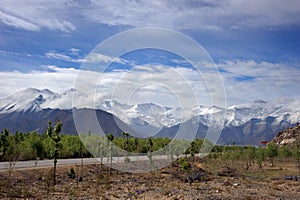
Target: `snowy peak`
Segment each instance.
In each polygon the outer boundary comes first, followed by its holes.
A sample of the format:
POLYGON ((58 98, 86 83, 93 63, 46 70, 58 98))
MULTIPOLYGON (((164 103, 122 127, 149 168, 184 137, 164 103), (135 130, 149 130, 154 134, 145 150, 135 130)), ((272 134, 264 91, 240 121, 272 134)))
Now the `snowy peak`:
POLYGON ((100 102, 100 104, 96 107, 99 109, 104 110, 108 112, 114 112, 115 110, 117 111, 121 111, 129 109, 131 106, 124 104, 121 103, 115 100, 107 100, 100 102))
POLYGON ((255 118, 256 119, 264 119, 270 116, 278 118, 282 118, 288 114, 289 114, 289 120, 291 120, 291 123, 295 123, 299 121, 300 111, 300 100, 295 100, 284 98, 286 99, 276 99, 268 102, 260 100, 249 103, 237 105, 232 106, 227 109, 227 117, 228 125, 232 125, 235 126, 240 125, 245 123, 251 119, 255 118))
POLYGON ((82 97, 87 98, 87 95, 73 88, 62 93, 63 94, 58 94, 53 92, 48 89, 43 89, 41 90, 33 88, 28 88, 17 92, 7 97, 0 100, 0 113, 19 111, 35 111, 48 108, 57 109, 72 109, 72 100, 73 96, 78 97, 82 97))
MULTIPOLYGON (((119 102, 115 100, 111 100, 109 101, 105 101, 101 102, 99 108, 107 112, 109 112, 113 114, 125 122, 129 124, 134 124, 138 126, 147 125, 158 127, 166 126, 169 122, 175 119, 171 118, 170 113, 171 108, 167 107, 160 106, 153 103, 142 103, 134 105, 130 105, 119 103, 119 102)), ((171 124, 174 125, 174 123, 171 124)))
POLYGON ((57 94, 54 93, 47 89, 41 90, 40 90, 33 88, 30 88, 23 90, 14 94, 3 99, 0 99, 0 103, 1 109, 0 107, 0 112, 4 112, 25 111, 33 111, 39 109, 40 109, 41 105, 47 103, 47 101, 50 101, 56 98, 57 98, 57 94))
MULTIPOLYGON (((185 122, 190 119, 199 119, 202 124, 206 125, 217 124, 223 126, 224 124, 223 120, 218 120, 223 118, 226 110, 225 126, 230 127, 240 126, 246 123, 252 119, 266 120, 269 116, 275 118, 274 123, 279 123, 286 122, 294 124, 300 121, 300 100, 282 98, 270 101, 258 100, 248 103, 230 106, 227 110, 216 106, 197 106, 189 109, 178 107, 176 108, 166 107, 152 103, 141 103, 134 105, 124 104, 112 99, 110 100, 97 100, 96 105, 92 108, 100 109, 113 114, 128 124, 134 124, 138 126, 146 126, 150 125, 154 127, 170 127, 185 122)), ((94 97, 89 96, 83 92, 76 89, 72 88, 60 94, 55 93, 47 89, 40 90, 33 88, 28 88, 0 100, 0 113, 10 113, 15 111, 30 112, 48 108, 57 109, 72 109, 73 105, 72 98, 79 99, 85 101, 94 101, 94 97)), ((96 104, 93 102, 90 105, 96 104)), ((83 108, 83 106, 77 108, 83 108)))

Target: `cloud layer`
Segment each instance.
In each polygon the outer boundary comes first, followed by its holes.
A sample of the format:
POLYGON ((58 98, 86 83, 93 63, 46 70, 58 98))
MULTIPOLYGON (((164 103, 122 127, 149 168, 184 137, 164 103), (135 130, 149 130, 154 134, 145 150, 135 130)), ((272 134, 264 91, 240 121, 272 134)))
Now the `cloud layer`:
MULTIPOLYGON (((90 94, 106 99, 114 98, 125 103, 135 103, 151 101, 164 105, 173 106, 195 106, 192 98, 197 98, 198 104, 205 105, 210 105, 210 93, 217 91, 208 91, 205 80, 193 69, 184 67, 171 67, 159 65, 144 65, 137 66, 132 70, 115 70, 101 74, 91 71, 84 71, 85 77, 82 83, 88 89, 83 92, 90 94), (96 84, 91 82, 90 77, 99 77, 99 82, 96 84)), ((300 72, 296 67, 283 64, 263 62, 259 63, 250 60, 248 61, 228 61, 219 66, 226 91, 228 106, 239 103, 243 103, 258 99, 264 99, 266 100, 283 97, 300 98, 298 91, 298 84, 300 81, 300 72)), ((72 68, 61 68, 54 66, 47 66, 45 71, 33 71, 29 73, 11 72, 0 72, 1 88, 0 96, 4 97, 19 90, 30 87, 35 87, 41 89, 47 88, 57 92, 62 92, 76 86, 75 84, 79 70, 72 68)), ((209 72, 203 71, 203 77, 210 78, 209 72)), ((213 84, 212 81, 207 83, 213 84)))
POLYGON ((0 21, 5 24, 17 28, 24 29, 30 31, 39 31, 43 28, 46 28, 50 30, 57 30, 67 32, 76 30, 76 28, 68 19, 68 14, 63 12, 66 12, 67 5, 62 1, 36 1, 38 0, 30 1, 23 0, 17 1, 7 1, 1 1, 0 14, 0 21))
POLYGON ((45 1, 40 1, 34 0, 29 2, 24 0, 16 1, 5 0, 1 1, 0 14, 0 20, 3 24, 30 31, 39 31, 44 28, 66 32, 74 31, 79 22, 84 19, 91 22, 116 26, 120 25, 125 26, 137 27, 152 26, 165 27, 179 29, 197 29, 217 31, 224 29, 242 29, 246 27, 271 27, 291 25, 299 25, 300 10, 299 1, 294 0, 288 2, 277 0, 271 0, 261 1, 257 0, 249 1, 244 0, 240 1, 233 0, 219 1, 208 1, 204 0, 198 1, 130 1, 112 1, 108 0, 83 2, 70 0, 66 1, 59 1, 55 0, 45 1))

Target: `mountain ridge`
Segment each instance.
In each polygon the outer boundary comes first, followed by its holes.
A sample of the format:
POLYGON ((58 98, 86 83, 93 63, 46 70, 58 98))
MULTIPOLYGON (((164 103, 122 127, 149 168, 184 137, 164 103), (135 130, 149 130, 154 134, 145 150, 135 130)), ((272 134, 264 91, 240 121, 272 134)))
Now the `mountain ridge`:
MULTIPOLYGON (((259 143, 259 140, 271 139, 279 131, 300 121, 300 100, 286 99, 277 99, 269 101, 259 100, 253 101, 249 103, 235 105, 231 106, 226 109, 215 106, 197 106, 190 109, 166 107, 152 103, 142 103, 134 105, 129 105, 113 100, 98 101, 94 108, 84 107, 79 107, 75 109, 92 109, 102 111, 110 114, 113 121, 115 117, 122 122, 122 125, 125 129, 142 134, 151 133, 150 135, 156 133, 161 136, 168 136, 173 137, 178 127, 183 126, 188 132, 188 124, 196 121, 203 130, 197 131, 197 137, 203 137, 209 126, 215 125, 224 127, 219 142, 224 144, 229 142, 255 144, 259 143), (222 120, 226 111, 226 117, 222 120)), ((52 119, 51 113, 56 113, 52 110, 59 110, 62 112, 69 113, 74 109, 72 103, 72 97, 78 98, 89 99, 88 95, 82 92, 72 88, 60 94, 51 91, 47 89, 40 90, 33 88, 28 88, 4 98, 0 99, 0 117, 2 121, 7 118, 14 115, 26 115, 31 116, 35 114, 43 113, 52 119)), ((1 123, 0 129, 4 126, 9 124, 1 123)), ((20 126, 25 124, 21 122, 20 126)))

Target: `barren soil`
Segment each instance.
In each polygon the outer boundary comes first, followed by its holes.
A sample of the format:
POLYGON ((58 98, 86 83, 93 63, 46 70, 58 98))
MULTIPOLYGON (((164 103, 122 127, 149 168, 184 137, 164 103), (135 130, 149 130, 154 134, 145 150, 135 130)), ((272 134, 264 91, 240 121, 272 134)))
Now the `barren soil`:
POLYGON ((3 199, 153 199, 157 200, 162 199, 264 199, 300 199, 300 187, 299 182, 292 180, 285 180, 285 175, 291 173, 295 173, 295 169, 288 171, 281 168, 265 168, 261 174, 254 171, 245 173, 241 173, 237 165, 234 167, 219 166, 219 163, 205 165, 198 161, 194 161, 192 167, 189 171, 182 170, 179 164, 175 163, 171 166, 165 168, 151 173, 137 174, 126 173, 114 170, 109 171, 108 167, 99 165, 71 166, 62 166, 57 168, 57 185, 53 186, 52 168, 42 168, 22 169, 14 170, 11 175, 11 178, 8 177, 8 170, 0 171, 0 198, 3 199), (197 180, 191 184, 186 180, 190 173, 201 173, 205 170, 207 174, 201 181, 197 180), (70 171, 72 167, 75 171, 75 178, 71 178, 70 171))

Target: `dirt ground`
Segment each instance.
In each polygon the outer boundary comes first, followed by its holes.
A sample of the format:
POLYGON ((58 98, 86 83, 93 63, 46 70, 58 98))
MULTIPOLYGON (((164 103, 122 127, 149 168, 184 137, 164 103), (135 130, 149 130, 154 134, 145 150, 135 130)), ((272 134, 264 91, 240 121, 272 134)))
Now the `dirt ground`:
POLYGON ((0 198, 3 199, 147 199, 151 200, 168 199, 254 199, 300 199, 300 185, 298 181, 294 180, 286 180, 288 173, 295 173, 292 171, 286 171, 281 168, 265 169, 263 174, 259 175, 256 173, 241 174, 238 169, 233 167, 213 165, 207 166, 198 161, 194 161, 189 170, 183 170, 181 166, 177 163, 154 172, 141 174, 134 174, 111 170, 105 166, 98 164, 79 166, 60 166, 57 170, 57 185, 53 186, 52 168, 15 169, 12 173, 10 179, 8 170, 0 171, 0 198), (187 179, 192 174, 200 174, 201 179, 189 182, 187 179), (75 173, 71 173, 71 168, 73 168, 75 173))

